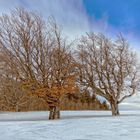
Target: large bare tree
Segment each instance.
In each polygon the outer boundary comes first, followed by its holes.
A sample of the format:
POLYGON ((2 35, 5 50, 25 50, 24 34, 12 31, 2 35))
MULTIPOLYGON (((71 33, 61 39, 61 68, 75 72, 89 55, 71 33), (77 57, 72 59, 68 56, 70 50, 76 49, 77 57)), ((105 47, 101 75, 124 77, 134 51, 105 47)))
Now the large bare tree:
POLYGON ((76 77, 77 77, 76 73, 77 69, 76 63, 72 56, 70 46, 72 45, 67 43, 53 18, 49 19, 47 23, 43 20, 41 16, 33 12, 29 12, 24 9, 19 9, 19 8, 11 12, 12 13, 8 15, 4 15, 0 17, 0 43, 2 50, 5 55, 5 60, 9 70, 13 72, 12 77, 15 81, 15 79, 22 85, 21 87, 25 90, 32 96, 37 96, 44 99, 49 106, 50 112, 49 119, 56 119, 60 117, 59 112, 59 106, 61 99, 62 95, 69 93, 74 93, 77 89, 76 82, 76 77))
POLYGON ((79 61, 81 65, 81 73, 80 80, 83 86, 91 90, 96 94, 105 98, 110 104, 112 111, 112 115, 119 115, 118 103, 119 104, 125 99, 131 96, 136 93, 137 87, 138 89, 139 80, 136 57, 134 52, 130 49, 128 43, 120 34, 115 42, 107 38, 103 35, 102 34, 96 35, 98 34, 90 33, 92 34, 87 34, 87 36, 82 37, 81 42, 80 40, 79 47, 80 51, 78 52, 79 56, 79 61))

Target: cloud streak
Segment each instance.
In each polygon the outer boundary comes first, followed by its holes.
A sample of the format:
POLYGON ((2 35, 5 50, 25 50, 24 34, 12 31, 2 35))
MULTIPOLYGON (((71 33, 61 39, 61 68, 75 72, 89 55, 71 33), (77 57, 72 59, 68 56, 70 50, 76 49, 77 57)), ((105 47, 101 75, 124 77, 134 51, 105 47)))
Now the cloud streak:
POLYGON ((42 1, 36 0, 1 0, 0 3, 0 12, 8 12, 15 7, 24 7, 28 9, 29 10, 33 10, 37 11, 43 15, 43 17, 47 19, 50 16, 54 16, 56 20, 63 28, 65 33, 69 36, 74 37, 72 38, 78 37, 82 34, 85 34, 85 32, 94 31, 101 31, 105 33, 108 30, 109 26, 107 21, 107 17, 103 16, 101 19, 97 20, 94 18, 95 19, 91 19, 86 11, 85 6, 84 8, 83 1, 81 0, 57 0, 40 0, 42 1))
MULTIPOLYGON (((122 29, 116 28, 111 25, 108 20, 110 15, 105 11, 102 15, 103 15, 101 18, 97 19, 94 15, 91 19, 90 15, 87 12, 83 3, 83 0, 0 0, 0 13, 6 13, 10 11, 12 9, 16 7, 24 7, 28 9, 28 10, 32 10, 37 11, 43 15, 43 17, 47 19, 50 16, 54 16, 59 25, 61 25, 63 28, 64 33, 72 38, 77 38, 81 35, 85 34, 85 32, 93 31, 97 32, 101 32, 105 34, 114 38, 115 38, 118 33, 124 30, 122 29)), ((123 32, 125 36, 129 39, 131 44, 135 46, 137 49, 139 45, 138 41, 139 37, 131 31, 126 32, 123 32)))
POLYGON ((47 18, 49 16, 54 16, 59 24, 63 26, 65 32, 74 36, 78 36, 78 35, 83 33, 87 31, 89 31, 89 22, 87 16, 87 14, 84 8, 82 0, 69 0, 71 1, 65 0, 39 0, 1 0, 0 3, 0 12, 7 12, 11 11, 8 9, 12 9, 15 7, 21 6, 26 8, 30 10, 33 10, 38 11, 42 14, 44 18, 47 18))

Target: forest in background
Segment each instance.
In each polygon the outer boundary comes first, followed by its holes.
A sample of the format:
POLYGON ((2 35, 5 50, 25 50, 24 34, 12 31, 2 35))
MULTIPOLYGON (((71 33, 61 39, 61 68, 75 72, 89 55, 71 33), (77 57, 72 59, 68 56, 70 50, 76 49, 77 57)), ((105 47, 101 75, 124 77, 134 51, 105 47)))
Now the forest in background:
MULTIPOLYGON (((23 96, 21 101, 21 96, 18 100, 17 97, 18 93, 13 92, 9 90, 10 91, 3 93, 5 94, 1 93, 0 102, 0 110, 3 111, 11 111, 15 112, 26 111, 40 111, 45 110, 43 111, 49 110, 49 107, 43 99, 38 97, 39 96, 30 96, 24 95, 24 98, 23 96), (17 105, 17 101, 19 102, 17 105)), ((63 98, 60 105, 60 109, 63 110, 109 110, 109 106, 106 101, 101 101, 94 95, 95 94, 91 95, 87 92, 83 92, 85 93, 79 93, 75 95, 70 95, 70 94, 64 97, 63 98)))

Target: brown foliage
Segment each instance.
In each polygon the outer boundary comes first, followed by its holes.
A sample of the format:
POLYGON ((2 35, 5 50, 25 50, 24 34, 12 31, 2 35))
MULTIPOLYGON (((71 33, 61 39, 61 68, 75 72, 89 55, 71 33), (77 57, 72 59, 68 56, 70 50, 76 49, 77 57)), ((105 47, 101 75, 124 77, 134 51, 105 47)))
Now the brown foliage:
POLYGON ((13 81, 16 79, 23 89, 30 95, 41 97, 45 100, 49 107, 59 107, 60 102, 60 98, 65 94, 70 93, 74 93, 78 89, 76 85, 76 79, 77 75, 76 68, 76 63, 71 53, 70 46, 62 36, 58 26, 53 18, 50 18, 47 24, 44 21, 37 13, 29 12, 24 9, 16 9, 9 15, 4 15, 0 17, 0 43, 2 50, 3 57, 3 61, 6 65, 7 69, 7 72, 11 74, 13 81))

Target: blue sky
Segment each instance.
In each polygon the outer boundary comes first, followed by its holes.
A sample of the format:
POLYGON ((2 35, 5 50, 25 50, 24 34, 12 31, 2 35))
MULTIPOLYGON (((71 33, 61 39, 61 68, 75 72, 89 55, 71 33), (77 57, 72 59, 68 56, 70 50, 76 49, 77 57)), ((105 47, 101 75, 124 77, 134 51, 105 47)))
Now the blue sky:
POLYGON ((106 18, 107 21, 109 25, 114 27, 116 30, 124 32, 133 32, 136 34, 140 34, 140 25, 139 27, 140 20, 140 16, 139 12, 140 6, 140 1, 138 0, 83 0, 84 6, 85 7, 88 14, 91 19, 93 18, 97 19, 97 20, 102 18, 106 18))
POLYGON ((139 22, 140 24, 140 16, 139 12, 140 6, 140 0, 0 0, 0 13, 7 13, 12 9, 19 6, 27 8, 29 10, 35 10, 41 13, 46 20, 48 16, 53 15, 56 19, 59 24, 63 26, 63 29, 67 36, 75 37, 79 37, 80 35, 90 31, 101 32, 110 36, 114 38, 120 32, 124 34, 124 35, 135 48, 139 48, 140 27, 139 22))

